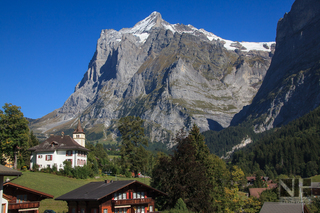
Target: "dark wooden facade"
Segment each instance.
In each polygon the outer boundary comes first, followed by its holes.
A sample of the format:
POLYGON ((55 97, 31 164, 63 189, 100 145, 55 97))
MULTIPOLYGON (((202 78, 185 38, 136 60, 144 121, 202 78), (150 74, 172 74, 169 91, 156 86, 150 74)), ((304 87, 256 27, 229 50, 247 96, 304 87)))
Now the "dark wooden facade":
MULTIPOLYGON (((98 190, 91 194, 99 194, 101 190, 107 192, 103 197, 103 195, 99 198, 90 197, 90 193, 88 193, 88 189, 84 187, 82 190, 75 191, 66 194, 66 196, 62 195, 61 197, 57 198, 57 200, 64 200, 68 202, 69 213, 140 213, 155 212, 155 200, 157 196, 164 196, 167 195, 151 187, 141 183, 137 181, 131 181, 116 188, 112 188, 112 190, 108 190, 107 187, 105 188, 97 186, 98 190), (78 193, 87 193, 87 198, 84 196, 80 198, 78 193)), ((110 185, 112 187, 112 183, 105 183, 110 185)))
POLYGON ((23 211, 28 211, 28 213, 36 213, 40 212, 38 210, 40 205, 40 201, 47 198, 53 198, 53 196, 39 191, 35 190, 16 184, 9 182, 4 184, 3 185, 3 192, 8 200, 8 213, 17 213, 23 211))

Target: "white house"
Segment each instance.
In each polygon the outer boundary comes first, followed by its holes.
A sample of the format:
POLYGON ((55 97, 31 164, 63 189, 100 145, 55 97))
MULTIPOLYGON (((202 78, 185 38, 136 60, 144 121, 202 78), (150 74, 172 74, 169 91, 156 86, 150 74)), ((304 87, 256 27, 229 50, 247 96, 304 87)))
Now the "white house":
POLYGON ((60 135, 52 135, 48 138, 42 143, 29 149, 29 151, 32 151, 30 162, 30 169, 32 169, 34 165, 38 164, 39 169, 44 168, 50 167, 51 168, 55 165, 58 170, 63 169, 64 165, 63 164, 64 161, 70 161, 73 168, 77 166, 82 166, 87 164, 87 154, 89 150, 85 148, 85 134, 82 128, 79 120, 78 126, 73 133, 73 138, 63 133, 60 135))

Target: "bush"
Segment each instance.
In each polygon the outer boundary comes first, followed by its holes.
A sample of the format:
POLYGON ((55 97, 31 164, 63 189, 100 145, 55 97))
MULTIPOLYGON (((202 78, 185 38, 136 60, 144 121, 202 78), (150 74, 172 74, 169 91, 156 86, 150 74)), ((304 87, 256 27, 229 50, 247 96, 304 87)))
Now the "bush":
POLYGON ((33 166, 32 171, 37 172, 39 171, 39 166, 40 165, 36 164, 34 165, 33 166))

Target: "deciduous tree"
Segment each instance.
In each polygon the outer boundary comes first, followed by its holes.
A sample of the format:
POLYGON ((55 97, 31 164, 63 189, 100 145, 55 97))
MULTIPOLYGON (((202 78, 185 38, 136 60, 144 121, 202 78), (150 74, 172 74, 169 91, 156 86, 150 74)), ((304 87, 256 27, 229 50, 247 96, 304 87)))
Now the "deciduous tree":
MULTIPOLYGON (((0 110, 0 142, 1 146, 0 153, 1 158, 4 154, 8 159, 14 160, 14 151, 19 147, 22 154, 29 148, 28 140, 29 142, 29 133, 28 122, 21 111, 20 112, 21 107, 6 103, 3 107, 2 107, 4 111, 0 110)), ((23 164, 23 159, 21 156, 20 160, 20 164, 23 164)))

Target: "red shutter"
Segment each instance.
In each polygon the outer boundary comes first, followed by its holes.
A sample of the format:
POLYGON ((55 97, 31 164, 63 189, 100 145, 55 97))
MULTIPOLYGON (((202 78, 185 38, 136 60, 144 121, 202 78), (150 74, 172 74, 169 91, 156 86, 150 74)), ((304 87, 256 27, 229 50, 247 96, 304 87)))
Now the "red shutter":
POLYGON ((147 207, 145 207, 145 213, 147 213, 147 207))
POLYGON ((46 155, 46 162, 48 159, 48 155, 46 155))
POLYGON ((133 199, 133 192, 131 192, 131 196, 130 199, 133 199))
POLYGON ((129 199, 129 192, 127 192, 127 199, 129 199))

